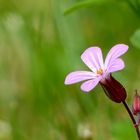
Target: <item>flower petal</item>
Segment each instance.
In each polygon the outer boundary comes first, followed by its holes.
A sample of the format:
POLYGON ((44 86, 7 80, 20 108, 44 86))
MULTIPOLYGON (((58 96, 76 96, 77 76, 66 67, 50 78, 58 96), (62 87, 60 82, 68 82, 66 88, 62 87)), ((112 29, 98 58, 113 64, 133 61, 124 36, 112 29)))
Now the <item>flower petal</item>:
POLYGON ((98 47, 91 47, 87 49, 86 49, 81 56, 82 61, 94 72, 95 72, 101 68, 103 68, 103 61, 102 52, 100 48, 98 47))
POLYGON ((65 80, 65 84, 72 84, 77 83, 82 81, 91 79, 95 78, 95 74, 93 72, 85 71, 74 71, 76 72, 72 72, 67 75, 65 80))
POLYGON ((106 58, 105 61, 105 66, 106 68, 110 66, 116 58, 120 57, 122 55, 128 50, 128 46, 124 44, 118 44, 116 45, 110 49, 109 53, 108 53, 106 58))
POLYGON ((118 71, 124 68, 125 66, 124 61, 123 63, 123 59, 122 61, 119 57, 118 59, 114 60, 113 63, 112 62, 108 68, 107 67, 107 72, 111 73, 112 72, 118 71))
POLYGON ((100 79, 96 78, 96 79, 89 80, 85 82, 81 85, 81 90, 86 91, 84 92, 89 92, 90 91, 99 83, 100 79))

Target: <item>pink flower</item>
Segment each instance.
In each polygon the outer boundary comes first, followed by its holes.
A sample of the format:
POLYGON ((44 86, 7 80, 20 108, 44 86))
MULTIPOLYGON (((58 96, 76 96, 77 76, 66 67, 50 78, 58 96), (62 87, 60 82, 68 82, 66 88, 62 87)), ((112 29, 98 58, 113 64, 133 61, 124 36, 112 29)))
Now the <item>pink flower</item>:
POLYGON ((132 111, 135 116, 136 114, 136 120, 137 118, 136 123, 136 125, 140 125, 140 96, 137 91, 136 89, 135 93, 136 92, 134 96, 134 98, 132 106, 132 111))
POLYGON ((140 114, 140 95, 137 93, 137 89, 136 91, 133 102, 132 109, 134 115, 140 114))
POLYGON ((103 60, 102 52, 100 48, 98 47, 91 47, 85 50, 81 56, 82 61, 88 66, 91 71, 77 71, 69 73, 66 77, 65 82, 66 85, 72 84, 84 81, 81 86, 81 90, 88 92, 92 90, 99 82, 104 83, 105 79, 111 74, 109 73, 115 72, 121 70, 125 67, 125 65, 122 59, 118 58, 122 55, 128 50, 128 46, 124 44, 118 44, 111 48, 106 57, 105 62, 103 60))

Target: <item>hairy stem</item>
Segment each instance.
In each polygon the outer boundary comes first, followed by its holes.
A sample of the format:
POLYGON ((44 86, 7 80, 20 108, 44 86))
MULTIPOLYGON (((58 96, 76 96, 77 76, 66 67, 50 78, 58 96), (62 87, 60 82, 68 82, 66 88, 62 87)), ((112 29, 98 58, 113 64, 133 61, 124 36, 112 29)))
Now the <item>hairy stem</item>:
POLYGON ((140 134, 138 126, 133 115, 126 102, 124 101, 122 102, 130 117, 132 121, 134 126, 139 140, 140 140, 140 134))

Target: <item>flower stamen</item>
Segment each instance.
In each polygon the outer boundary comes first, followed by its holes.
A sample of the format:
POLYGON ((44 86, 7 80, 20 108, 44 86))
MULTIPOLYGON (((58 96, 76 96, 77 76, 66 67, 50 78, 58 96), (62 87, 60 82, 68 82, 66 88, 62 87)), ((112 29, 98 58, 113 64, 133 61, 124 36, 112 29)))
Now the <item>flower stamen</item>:
POLYGON ((103 71, 100 67, 99 71, 98 69, 96 73, 100 75, 104 74, 103 73, 103 71))

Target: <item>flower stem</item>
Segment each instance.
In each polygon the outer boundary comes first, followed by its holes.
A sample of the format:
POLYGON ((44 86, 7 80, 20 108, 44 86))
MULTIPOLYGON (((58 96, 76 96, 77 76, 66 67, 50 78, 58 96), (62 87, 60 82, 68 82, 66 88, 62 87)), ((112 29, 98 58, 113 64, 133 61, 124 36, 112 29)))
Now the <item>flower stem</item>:
POLYGON ((125 101, 122 101, 122 102, 130 117, 132 121, 134 126, 139 140, 140 140, 140 134, 138 126, 132 113, 130 109, 125 101))

